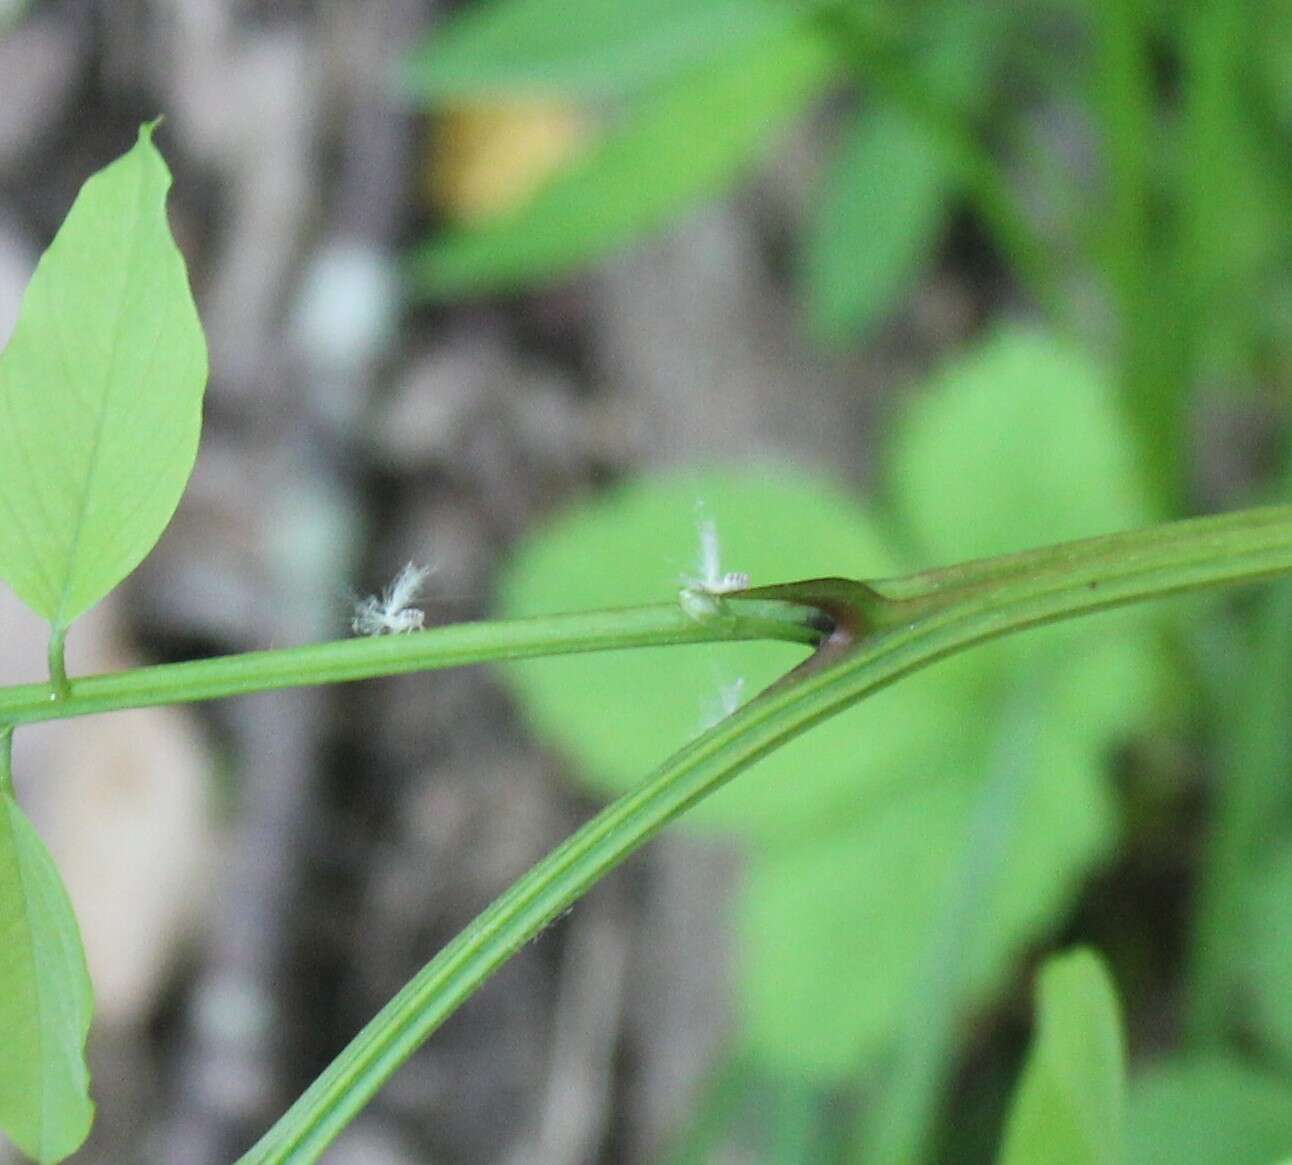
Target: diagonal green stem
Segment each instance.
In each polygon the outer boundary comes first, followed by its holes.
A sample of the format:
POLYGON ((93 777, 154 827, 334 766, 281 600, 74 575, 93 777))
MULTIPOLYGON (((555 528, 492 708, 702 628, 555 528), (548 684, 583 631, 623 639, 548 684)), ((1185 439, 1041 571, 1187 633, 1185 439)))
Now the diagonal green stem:
MULTIPOLYGON (((818 593, 837 626, 813 658, 819 665, 802 668, 677 753, 636 790, 612 803, 509 888, 395 996, 289 1110, 241 1160, 240 1165, 301 1165, 315 1161, 400 1064, 510 956, 676 816, 772 750, 902 676, 968 646, 1025 628, 1158 596, 1292 572, 1292 507, 1279 507, 1193 521, 1075 543, 867 586, 835 579, 745 592, 755 599, 784 598, 803 603, 818 593)), ((731 597, 733 610, 748 600, 731 597)))

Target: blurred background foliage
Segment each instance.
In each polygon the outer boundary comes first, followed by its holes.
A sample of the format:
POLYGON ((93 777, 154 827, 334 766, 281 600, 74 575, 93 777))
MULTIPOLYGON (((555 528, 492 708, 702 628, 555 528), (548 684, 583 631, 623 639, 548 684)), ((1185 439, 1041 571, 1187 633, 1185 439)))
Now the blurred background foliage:
MULTIPOLYGON (((530 125, 498 131, 546 145, 545 176, 522 149, 507 172, 514 202, 472 194, 465 173, 440 188, 449 226, 417 249, 413 292, 435 299, 513 290, 582 269, 739 180, 795 118, 829 95, 833 142, 798 222, 791 263, 805 329, 821 344, 859 343, 899 309, 964 217, 1029 306, 1035 329, 1019 334, 989 318, 965 355, 953 357, 881 438, 887 471, 875 502, 843 503, 828 484, 750 469, 632 483, 535 535, 508 572, 503 609, 520 614, 666 595, 672 578, 643 578, 643 561, 686 563, 688 531, 676 518, 695 497, 713 512, 732 562, 760 579, 835 573, 867 577, 1145 523, 1196 509, 1195 406, 1199 392, 1258 393, 1282 370, 1288 246, 1287 7, 1214 3, 1157 6, 1125 0, 1031 6, 961 3, 544 3, 513 0, 475 6, 411 56, 404 82, 441 117, 449 142, 473 129, 474 103, 533 101, 530 125), (552 102, 567 102, 569 135, 553 148, 552 102), (1043 117, 1078 120, 1075 134, 1046 133, 1043 117)), ((964 1018, 979 1012, 1028 947, 1063 923, 1083 882, 1117 853, 1122 824, 1108 782, 1115 749, 1201 697, 1165 681, 1199 624, 1231 617, 1215 604, 1190 603, 1171 617, 1103 619, 982 651, 904 684, 770 759, 693 814, 693 821, 750 837, 749 867, 738 898, 742 1039, 763 1070, 841 1088, 860 1075, 879 1096, 856 1144, 859 1161, 923 1160, 964 1018)), ((1235 803, 1287 784, 1286 675, 1260 674, 1284 712, 1234 729, 1264 756, 1251 770, 1221 774, 1216 838, 1200 858, 1186 1031, 1208 1049, 1257 1034, 1265 1057, 1278 1057, 1286 955, 1286 861, 1253 853, 1261 827, 1235 803)), ((533 720, 599 789, 622 791, 682 737, 707 688, 738 678, 756 692, 785 665, 712 650, 709 676, 691 660, 554 661, 518 666, 511 675, 533 720)), ((1216 1060, 1201 1074, 1167 1058, 1152 1069, 1150 1100, 1131 1108, 1142 1160, 1193 1160, 1209 1132, 1197 1113, 1219 1088, 1271 1084, 1216 1060), (1158 1147, 1158 1124, 1194 1127, 1171 1154, 1158 1147)), ((1281 1149, 1254 1130, 1214 1158, 1262 1160, 1281 1149)), ((1279 493, 1277 469, 1253 491, 1279 493)))
MULTIPOLYGON (((756 584, 824 574, 881 576, 1286 496, 1292 301, 1292 5, 1274 0, 987 0, 472 0, 459 4, 69 3, 0 6, 0 240, 41 242, 83 176, 160 107, 177 176, 176 223, 213 341, 212 405, 193 498, 88 658, 176 657, 343 633, 345 587, 377 586, 428 548, 438 567, 427 622, 665 600, 702 569, 698 531, 714 524, 725 570, 748 571, 756 584)), ((1043 955, 1078 941, 1099 948, 1120 996, 1130 1062, 1123 1112, 1099 1090, 1074 1130, 1124 1121, 1125 1137, 1078 1159, 1274 1165, 1292 1146, 1292 586, 1096 617, 983 648, 898 684, 739 777, 533 946, 405 1071, 334 1155, 337 1161, 1032 1163, 1076 1160, 1026 1129, 1051 1126, 1069 1061, 1122 1095, 1116 1056, 1081 1058, 1116 1021, 1109 987, 1077 957, 1042 974, 1034 1052, 1030 988, 1043 955)), ((532 662, 490 677, 402 679, 354 692, 265 700, 192 726, 191 801, 169 810, 142 793, 120 812, 217 849, 195 876, 190 843, 122 883, 126 918, 144 911, 129 887, 181 872, 218 889, 219 905, 156 904, 138 927, 169 960, 127 975, 110 928, 95 979, 124 974, 134 993, 100 1042, 101 1080, 142 1063, 153 1083, 111 1090, 85 1160, 138 1155, 137 1130, 170 1162, 222 1161, 437 946, 570 825, 793 664, 793 650, 761 644, 532 662)), ((46 829, 71 852, 105 830, 53 802, 46 829)), ((91 892, 77 903, 85 920, 114 909, 91 892)), ((51 744, 39 764, 81 772, 51 744)))

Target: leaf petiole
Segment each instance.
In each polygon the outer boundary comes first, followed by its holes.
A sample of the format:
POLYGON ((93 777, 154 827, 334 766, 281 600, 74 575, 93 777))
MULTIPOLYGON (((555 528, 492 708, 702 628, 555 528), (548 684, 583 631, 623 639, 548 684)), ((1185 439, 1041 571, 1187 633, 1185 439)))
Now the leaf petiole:
POLYGON ((51 628, 47 652, 50 685, 53 696, 60 700, 66 699, 70 694, 69 680, 66 672, 65 653, 66 628, 51 628))
POLYGON ((772 639, 816 647, 824 634, 817 611, 782 600, 741 601, 738 605, 723 596, 720 617, 700 620, 673 603, 506 621, 453 624, 407 634, 352 639, 155 666, 70 680, 61 699, 56 684, 29 684, 0 688, 0 722, 14 724, 72 717, 114 710, 178 703, 491 662, 626 648, 772 639))

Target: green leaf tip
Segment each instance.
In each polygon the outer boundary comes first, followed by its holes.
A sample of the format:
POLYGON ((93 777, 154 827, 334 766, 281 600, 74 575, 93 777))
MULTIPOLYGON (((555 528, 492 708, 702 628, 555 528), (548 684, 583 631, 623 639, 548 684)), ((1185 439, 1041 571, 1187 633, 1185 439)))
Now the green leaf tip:
POLYGON ((207 371, 205 343, 182 258, 171 236, 165 211, 172 175, 151 139, 159 119, 141 125, 135 146, 86 182, 28 285, 11 342, 0 356, 0 578, 56 629, 63 629, 115 587, 152 548, 175 511, 195 459, 207 371))
POLYGON ((23 1153, 44 1165, 52 1165, 71 1155, 86 1140, 95 1108, 88 1095, 89 1075, 83 1054, 93 1009, 92 992, 75 916, 52 858, 12 797, 0 791, 0 1028, 5 1052, 0 1058, 0 1128, 23 1153))
POLYGON ((997 1165, 1122 1165, 1126 1099, 1126 1057, 1119 1004, 1113 981, 1099 955, 1088 949, 1078 949, 1049 959, 1038 976, 1036 1036, 1008 1119, 1004 1146, 997 1165))

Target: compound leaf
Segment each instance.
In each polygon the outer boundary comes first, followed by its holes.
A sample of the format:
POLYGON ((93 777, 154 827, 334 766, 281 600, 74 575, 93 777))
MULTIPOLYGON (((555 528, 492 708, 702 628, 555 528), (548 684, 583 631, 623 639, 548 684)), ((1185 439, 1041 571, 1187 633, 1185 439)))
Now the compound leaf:
POLYGON ((174 512, 195 459, 206 370, 205 345, 182 259, 170 235, 164 207, 171 174, 151 141, 153 126, 142 128, 136 146, 86 183, 28 285, 13 337, 0 357, 0 574, 29 606, 61 630, 118 584, 151 549, 174 512))

